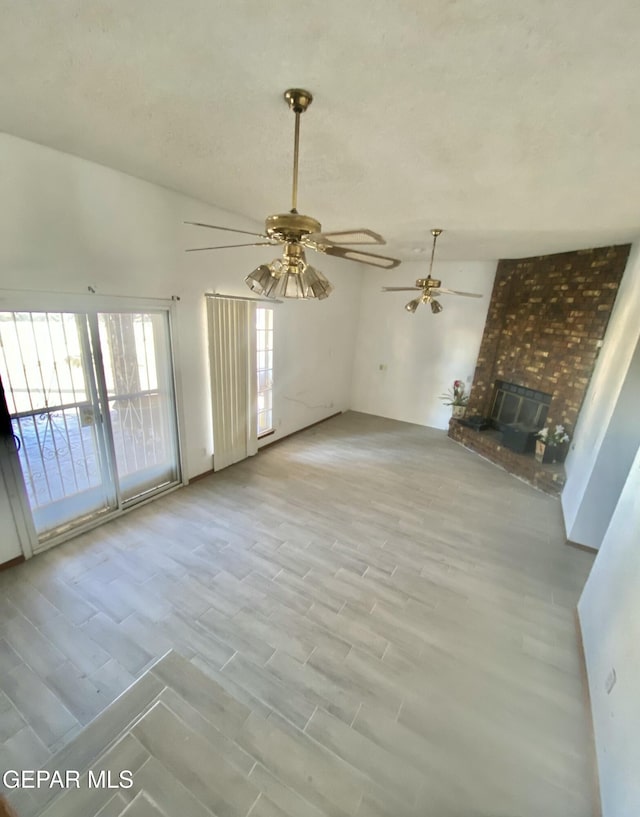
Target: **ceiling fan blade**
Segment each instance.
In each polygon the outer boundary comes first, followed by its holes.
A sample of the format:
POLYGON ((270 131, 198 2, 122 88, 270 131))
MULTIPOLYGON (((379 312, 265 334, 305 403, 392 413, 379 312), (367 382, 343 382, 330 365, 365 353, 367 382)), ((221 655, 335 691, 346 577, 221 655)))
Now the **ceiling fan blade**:
POLYGON ((382 268, 389 269, 395 268, 401 263, 399 259, 378 255, 357 250, 333 246, 330 246, 319 249, 326 254, 382 268))
POLYGON ((213 250, 233 248, 240 247, 263 246, 274 246, 269 242, 257 242, 253 243, 242 244, 228 245, 224 245, 208 247, 192 248, 184 250, 187 252, 192 252, 208 250, 213 250))
POLYGON ((259 234, 254 232, 233 228, 225 227, 198 222, 188 221, 184 221, 185 224, 196 226, 209 228, 219 230, 232 232, 244 234, 262 238, 268 238, 268 236, 264 234, 259 234))
POLYGON ((316 243, 324 244, 339 245, 337 246, 356 244, 374 244, 383 245, 386 243, 383 237, 376 232, 366 229, 357 229, 353 230, 330 232, 322 232, 309 234, 305 238, 316 243))
MULTIPOLYGON (((437 294, 451 294, 469 297, 480 298, 484 296, 480 294, 453 290, 446 288, 440 288, 437 290, 437 294)), ((436 294, 436 291, 433 292, 436 294)))
POLYGON ((386 292, 405 291, 420 291, 420 287, 382 287, 382 291, 386 292))

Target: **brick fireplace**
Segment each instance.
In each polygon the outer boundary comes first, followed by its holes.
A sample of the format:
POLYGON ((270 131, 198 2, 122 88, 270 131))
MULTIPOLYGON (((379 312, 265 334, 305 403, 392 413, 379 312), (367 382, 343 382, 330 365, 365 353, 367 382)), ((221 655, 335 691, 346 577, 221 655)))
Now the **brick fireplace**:
MULTIPOLYGON (((531 393, 542 393, 549 396, 544 424, 563 424, 572 435, 603 338, 630 250, 630 245, 621 245, 515 260, 501 260, 498 266, 466 415, 489 417, 495 409, 496 395, 501 383, 511 384, 531 393)), ((563 466, 538 464, 530 452, 519 454, 503 446, 502 431, 494 424, 487 431, 477 431, 451 420, 449 436, 544 490, 559 494, 564 481, 563 466)))

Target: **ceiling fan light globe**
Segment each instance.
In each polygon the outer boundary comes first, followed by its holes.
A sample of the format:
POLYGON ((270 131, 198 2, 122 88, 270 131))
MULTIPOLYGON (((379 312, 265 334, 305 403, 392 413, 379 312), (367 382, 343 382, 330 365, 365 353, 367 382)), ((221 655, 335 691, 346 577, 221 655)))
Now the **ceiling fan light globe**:
POLYGON ((315 298, 319 300, 324 300, 332 293, 333 287, 323 273, 309 264, 302 274, 303 287, 307 298, 315 298))
POLYGON ((431 310, 433 314, 437 314, 443 311, 443 308, 439 301, 435 300, 436 299, 431 299, 430 306, 431 306, 431 310))
POLYGON ((330 285, 328 288, 318 287, 314 287, 314 297, 318 300, 323 300, 329 297, 333 289, 330 285))
POLYGON ((254 292, 261 295, 265 295, 270 282, 273 277, 269 266, 263 264, 258 267, 245 278, 245 282, 250 289, 254 292))
POLYGON ((328 282, 319 281, 309 285, 309 293, 308 297, 323 300, 329 297, 329 296, 333 291, 332 285, 328 282))
POLYGON ((404 308, 408 312, 412 314, 416 312, 417 308, 421 302, 421 298, 416 298, 407 303, 404 308))
POLYGON ((270 263, 268 267, 272 276, 276 278, 280 278, 286 270, 286 266, 283 260, 278 258, 270 263))
POLYGON ((282 276, 277 276, 271 275, 268 283, 263 294, 267 298, 272 298, 274 299, 278 297, 282 280, 282 276))
POLYGON ((291 271, 289 270, 282 275, 280 290, 283 297, 290 299, 303 299, 307 298, 303 285, 301 274, 296 271, 291 271))

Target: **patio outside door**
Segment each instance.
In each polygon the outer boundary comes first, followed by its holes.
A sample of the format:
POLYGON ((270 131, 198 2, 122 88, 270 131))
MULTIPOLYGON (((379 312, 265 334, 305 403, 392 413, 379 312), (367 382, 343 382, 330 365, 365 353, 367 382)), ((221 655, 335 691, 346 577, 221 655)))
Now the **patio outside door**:
POLYGON ((40 548, 74 530, 117 512, 155 492, 177 485, 180 478, 168 311, 160 310, 144 312, 0 312, 0 373, 3 379, 27 494, 40 548))

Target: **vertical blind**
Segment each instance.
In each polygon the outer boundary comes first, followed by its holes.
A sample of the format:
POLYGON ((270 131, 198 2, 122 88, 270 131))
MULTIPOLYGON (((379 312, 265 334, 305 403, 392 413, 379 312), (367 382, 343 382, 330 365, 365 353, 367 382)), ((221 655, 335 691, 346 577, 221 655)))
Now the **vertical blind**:
POLYGON ((210 358, 214 448, 214 470, 218 471, 257 452, 255 376, 255 304, 243 299, 219 298, 207 298, 209 327, 209 354, 210 358))

